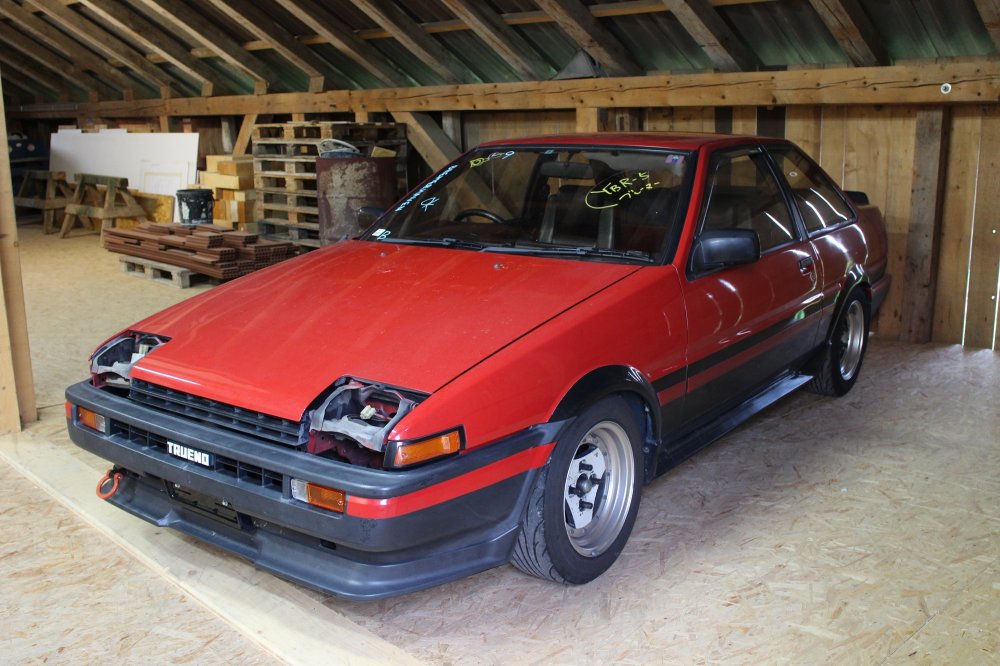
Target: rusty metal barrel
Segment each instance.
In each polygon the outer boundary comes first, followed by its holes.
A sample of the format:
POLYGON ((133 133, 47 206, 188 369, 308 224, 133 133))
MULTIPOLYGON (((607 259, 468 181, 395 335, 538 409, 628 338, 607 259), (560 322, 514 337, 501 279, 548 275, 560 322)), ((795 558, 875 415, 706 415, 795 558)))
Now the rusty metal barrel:
POLYGON ((357 213, 361 207, 372 206, 388 209, 398 198, 397 188, 396 157, 337 156, 337 157, 317 157, 317 174, 320 238, 322 245, 328 245, 355 236, 363 230, 358 226, 357 213))

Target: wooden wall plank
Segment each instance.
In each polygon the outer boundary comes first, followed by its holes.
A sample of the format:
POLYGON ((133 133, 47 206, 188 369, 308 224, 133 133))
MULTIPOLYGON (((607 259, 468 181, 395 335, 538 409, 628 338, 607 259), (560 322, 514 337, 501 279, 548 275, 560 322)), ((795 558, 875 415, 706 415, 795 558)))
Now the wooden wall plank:
POLYGON ((715 109, 711 107, 661 107, 649 109, 646 116, 646 131, 652 131, 715 132, 715 109))
POLYGON ((808 154, 815 159, 819 161, 822 130, 822 108, 815 106, 795 106, 786 108, 785 137, 798 145, 808 154))
POLYGON ((1000 188, 995 187, 995 179, 1000 167, 1000 108, 990 106, 983 109, 980 157, 978 170, 980 182, 977 188, 969 267, 969 276, 964 345, 979 348, 994 348, 997 329, 997 286, 1000 281, 1000 221, 997 216, 1000 209, 1000 188))
POLYGON ((489 140, 552 134, 576 132, 577 122, 576 113, 572 111, 555 110, 542 112, 518 112, 514 111, 492 112, 470 112, 462 114, 464 139, 465 146, 470 147, 489 140))
POLYGON ((842 186, 845 186, 844 181, 846 158, 846 107, 840 106, 822 107, 821 118, 821 132, 819 150, 813 157, 818 160, 825 171, 842 186))
POLYGON ((982 129, 982 108, 978 106, 954 108, 950 121, 951 129, 946 164, 947 181, 944 196, 939 244, 939 261, 937 287, 934 304, 934 324, 931 338, 934 342, 959 344, 963 341, 965 309, 973 220, 975 215, 977 180, 979 173, 980 148, 982 129))
MULTIPOLYGON (((942 106, 918 110, 916 114, 911 195, 905 264, 903 278, 900 339, 908 342, 925 343, 931 341, 938 265, 940 220, 944 190, 944 169, 947 157, 948 128, 946 111, 942 106)), ((904 164, 900 159, 893 164, 904 164)), ((895 174, 903 169, 894 169, 895 174)))
POLYGON ((732 107, 732 134, 753 135, 758 134, 757 107, 753 106, 732 107))

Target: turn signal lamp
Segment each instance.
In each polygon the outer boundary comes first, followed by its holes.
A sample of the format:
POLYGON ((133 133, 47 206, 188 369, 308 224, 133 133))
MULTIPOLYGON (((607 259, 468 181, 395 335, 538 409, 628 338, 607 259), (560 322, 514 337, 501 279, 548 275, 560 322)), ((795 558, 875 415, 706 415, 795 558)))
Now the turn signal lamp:
POLYGON ((106 417, 86 408, 77 406, 77 420, 80 424, 99 432, 106 433, 106 417))
POLYGON ((345 508, 345 495, 344 491, 330 488, 295 478, 291 478, 291 494, 294 499, 328 510, 343 513, 345 508))
POLYGON ((386 460, 392 468, 400 468, 414 465, 455 453, 461 450, 464 438, 462 429, 458 428, 447 432, 427 438, 405 442, 390 442, 387 448, 386 460))

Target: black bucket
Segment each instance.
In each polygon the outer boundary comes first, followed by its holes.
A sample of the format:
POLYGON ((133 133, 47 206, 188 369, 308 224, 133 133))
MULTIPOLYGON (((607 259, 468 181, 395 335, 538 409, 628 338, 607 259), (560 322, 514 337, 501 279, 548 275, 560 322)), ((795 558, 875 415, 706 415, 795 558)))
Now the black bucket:
POLYGON ((212 190, 208 189, 183 189, 176 192, 180 217, 180 223, 186 225, 213 224, 213 206, 214 200, 212 190))

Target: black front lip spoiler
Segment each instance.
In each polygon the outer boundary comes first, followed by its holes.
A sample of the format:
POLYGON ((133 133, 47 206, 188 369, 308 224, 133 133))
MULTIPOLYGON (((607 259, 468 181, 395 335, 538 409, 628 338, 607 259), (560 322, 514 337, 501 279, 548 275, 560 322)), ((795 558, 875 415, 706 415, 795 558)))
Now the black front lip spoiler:
POLYGON ((540 467, 533 467, 443 501, 393 517, 367 518, 329 512, 290 498, 290 479, 294 477, 346 491, 349 508, 351 496, 390 500, 454 481, 488 465, 502 465, 514 456, 550 445, 565 422, 539 425, 469 453, 412 470, 388 471, 367 469, 317 457, 151 409, 82 381, 66 390, 67 401, 104 415, 110 422, 121 423, 195 449, 231 458, 281 475, 281 490, 230 476, 171 456, 161 449, 120 435, 102 434, 78 423, 73 409, 67 426, 74 443, 128 471, 118 492, 110 500, 113 504, 156 525, 172 527, 253 561, 257 566, 321 591, 352 598, 378 598, 422 589, 506 563, 518 535, 524 508, 540 467), (227 502, 242 519, 237 523, 226 523, 173 498, 172 485, 227 502))

